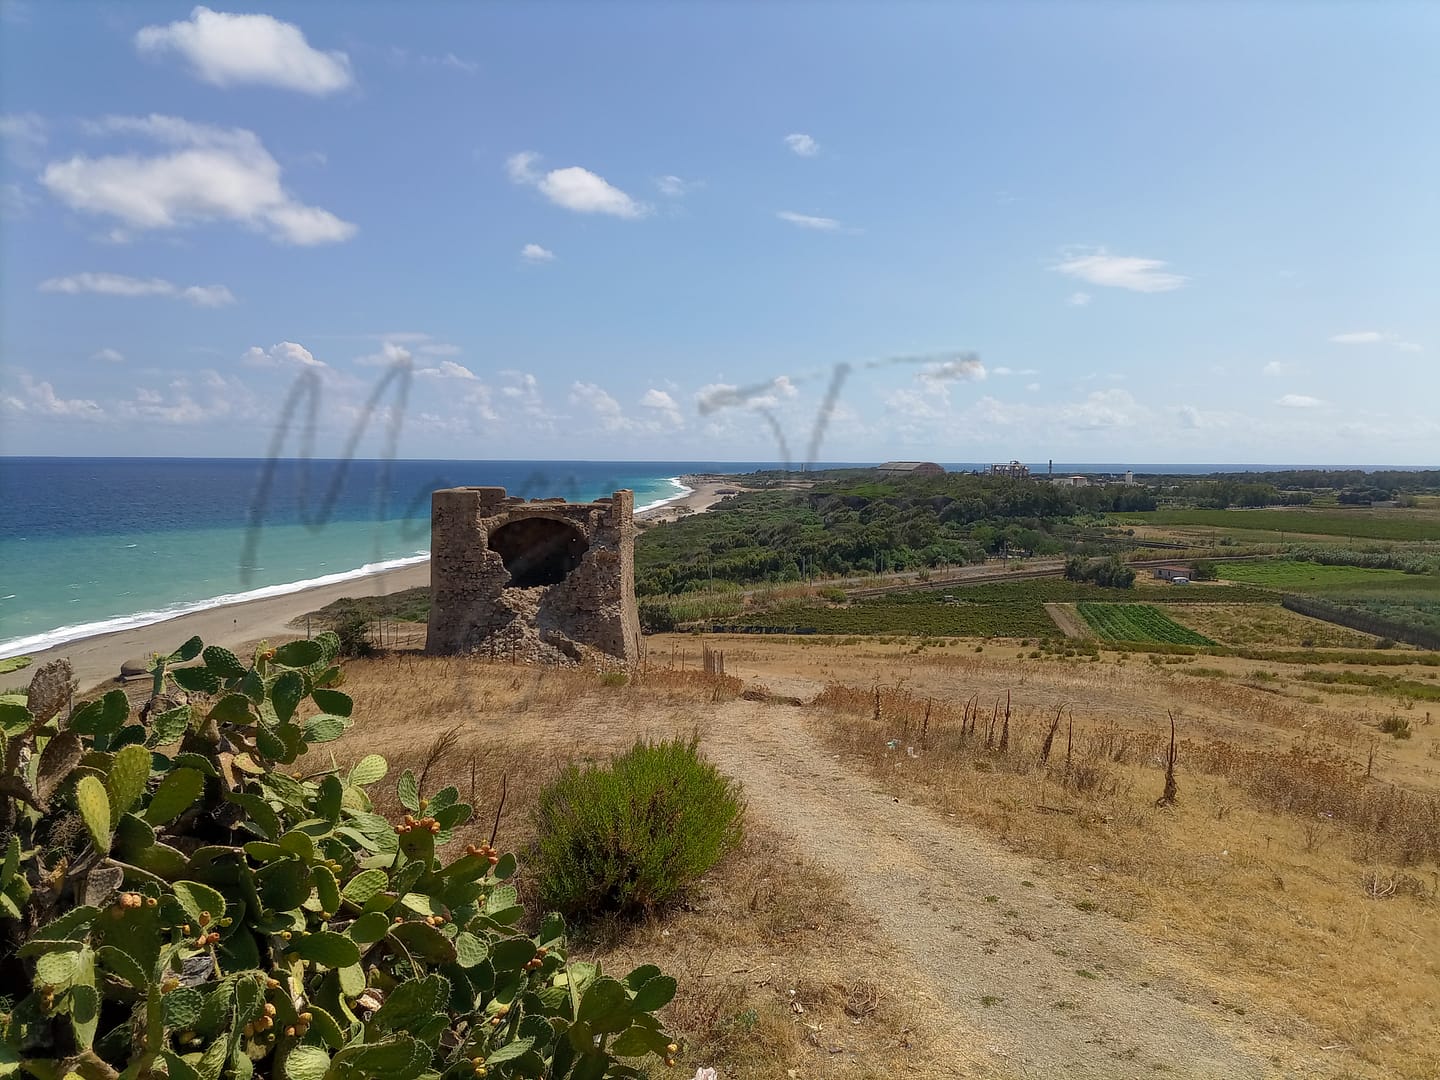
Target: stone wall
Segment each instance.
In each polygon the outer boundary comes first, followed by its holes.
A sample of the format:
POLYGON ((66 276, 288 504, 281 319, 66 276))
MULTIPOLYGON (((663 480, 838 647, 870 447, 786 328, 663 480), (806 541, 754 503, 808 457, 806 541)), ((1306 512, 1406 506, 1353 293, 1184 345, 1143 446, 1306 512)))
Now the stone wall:
POLYGON ((636 662, 641 646, 634 587, 634 547, 633 492, 625 489, 591 503, 572 503, 559 499, 526 500, 508 496, 502 487, 465 487, 435 491, 432 496, 431 602, 426 651, 434 654, 479 653, 527 662, 636 662))

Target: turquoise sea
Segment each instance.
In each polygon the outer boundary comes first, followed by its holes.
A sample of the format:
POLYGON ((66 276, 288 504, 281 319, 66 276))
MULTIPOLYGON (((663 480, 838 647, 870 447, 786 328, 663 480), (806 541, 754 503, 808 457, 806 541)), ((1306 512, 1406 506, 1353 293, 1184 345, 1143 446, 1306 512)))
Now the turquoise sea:
POLYGON ((430 491, 453 485, 497 485, 516 495, 589 500, 623 487, 634 490, 637 508, 659 504, 687 494, 678 477, 692 472, 749 470, 755 463, 675 462, 574 462, 310 461, 4 458, 0 468, 0 657, 32 652, 89 635, 147 624, 188 611, 310 587, 424 560, 428 556, 430 491))

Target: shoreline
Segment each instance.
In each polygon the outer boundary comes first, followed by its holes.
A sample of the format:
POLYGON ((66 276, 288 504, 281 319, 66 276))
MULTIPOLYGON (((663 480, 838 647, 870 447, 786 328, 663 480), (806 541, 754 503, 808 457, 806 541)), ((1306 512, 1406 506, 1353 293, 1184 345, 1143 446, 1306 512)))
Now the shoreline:
MULTIPOLYGON (((58 658, 69 657, 82 691, 114 680, 125 662, 147 658, 153 652, 168 652, 195 634, 206 642, 240 652, 264 639, 280 641, 300 636, 290 623, 340 598, 387 594, 430 584, 430 558, 415 557, 415 562, 368 572, 361 568, 320 584, 277 585, 265 594, 244 599, 197 601, 211 606, 186 610, 134 625, 83 635, 39 650, 16 653, 32 657, 32 665, 5 678, 17 685, 27 684, 34 668, 58 658)), ((717 490, 732 487, 727 481, 708 475, 674 478, 686 490, 634 514, 638 525, 672 521, 686 513, 704 513, 723 498, 717 490)))

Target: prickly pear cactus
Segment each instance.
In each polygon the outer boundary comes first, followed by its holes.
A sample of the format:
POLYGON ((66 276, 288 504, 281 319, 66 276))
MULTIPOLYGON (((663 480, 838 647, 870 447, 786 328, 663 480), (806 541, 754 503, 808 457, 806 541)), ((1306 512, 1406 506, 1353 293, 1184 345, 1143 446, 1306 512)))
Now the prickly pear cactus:
POLYGON ((248 1080, 256 1075, 302 1080, 643 1076, 620 1058, 673 1057, 678 1050, 653 1013, 672 999, 676 983, 647 965, 618 980, 566 957, 564 925, 552 914, 527 935, 513 885, 515 857, 475 843, 448 861, 436 854, 473 816, 452 786, 424 796, 408 771, 397 780, 406 818, 396 824, 375 813, 367 789, 387 777, 386 760, 370 754, 351 769, 287 770, 311 745, 338 738, 352 723, 333 634, 258 650, 251 664, 195 638, 155 663, 153 707, 137 723, 121 690, 61 713, 46 687, 43 719, 16 701, 0 702, 0 839, 0 982, 15 1004, 0 1020, 0 1077, 24 1071, 41 1080, 77 1075, 88 1080, 248 1080), (171 681, 189 697, 183 705, 165 693, 171 681))

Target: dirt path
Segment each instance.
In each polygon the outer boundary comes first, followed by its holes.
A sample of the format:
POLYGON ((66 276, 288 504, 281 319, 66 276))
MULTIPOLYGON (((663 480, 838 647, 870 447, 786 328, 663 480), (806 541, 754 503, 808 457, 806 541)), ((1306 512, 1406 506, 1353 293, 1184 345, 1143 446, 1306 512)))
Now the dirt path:
POLYGON ((1164 1075, 1231 1080, 1277 1075, 1239 1019, 1147 961, 1141 946, 1119 921, 1079 911, 1046 890, 1032 864, 932 809, 908 804, 876 788, 874 781, 833 756, 805 729, 803 708, 740 701, 719 707, 704 743, 708 754, 725 771, 743 782, 751 811, 793 841, 804 854, 842 876, 852 887, 850 898, 896 942, 896 960, 933 982, 938 999, 951 1003, 960 1023, 974 1031, 975 1047, 991 1054, 1001 1075, 1028 1078, 1068 1077, 1113 1080, 1164 1075))
POLYGON ((1073 604, 1048 602, 1044 604, 1047 614, 1067 638, 1081 638, 1089 636, 1089 630, 1073 604))

